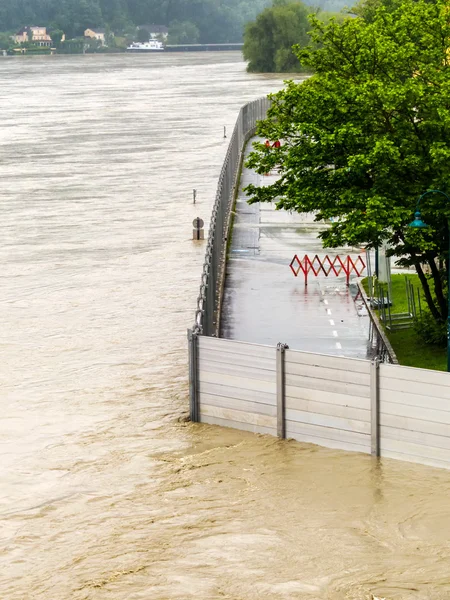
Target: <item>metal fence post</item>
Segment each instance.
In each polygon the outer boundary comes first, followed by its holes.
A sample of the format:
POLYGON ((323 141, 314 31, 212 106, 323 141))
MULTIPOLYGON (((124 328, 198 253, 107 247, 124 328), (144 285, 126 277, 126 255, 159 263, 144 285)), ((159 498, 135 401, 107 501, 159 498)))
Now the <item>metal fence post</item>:
POLYGON ((189 329, 188 334, 189 369, 189 396, 190 416, 191 422, 199 422, 200 417, 198 391, 198 334, 189 329))
POLYGON ((370 376, 370 387, 371 409, 371 452, 372 456, 379 457, 380 455, 380 391, 379 387, 380 371, 380 362, 378 357, 376 357, 371 361, 370 376))
POLYGON ((277 343, 276 366, 277 399, 277 436, 283 439, 286 437, 285 432, 285 350, 289 348, 288 344, 281 343, 277 343))

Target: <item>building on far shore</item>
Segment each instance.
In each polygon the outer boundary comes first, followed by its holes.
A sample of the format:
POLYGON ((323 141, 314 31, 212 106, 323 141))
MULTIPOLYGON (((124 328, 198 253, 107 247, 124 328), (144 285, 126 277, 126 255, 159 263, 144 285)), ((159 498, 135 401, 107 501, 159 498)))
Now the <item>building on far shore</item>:
POLYGON ((100 41, 101 45, 104 46, 106 45, 106 30, 102 28, 87 28, 84 32, 84 37, 86 38, 95 39, 99 41, 100 41))
POLYGON ((149 25, 142 25, 137 27, 138 30, 144 30, 148 32, 150 36, 150 39, 158 39, 161 41, 166 41, 168 36, 168 28, 163 25, 159 25, 151 24, 149 25))
POLYGON ((28 43, 32 43, 37 46, 44 47, 52 47, 52 39, 48 33, 46 27, 36 26, 26 26, 21 29, 17 34, 13 36, 13 39, 16 44, 28 43))

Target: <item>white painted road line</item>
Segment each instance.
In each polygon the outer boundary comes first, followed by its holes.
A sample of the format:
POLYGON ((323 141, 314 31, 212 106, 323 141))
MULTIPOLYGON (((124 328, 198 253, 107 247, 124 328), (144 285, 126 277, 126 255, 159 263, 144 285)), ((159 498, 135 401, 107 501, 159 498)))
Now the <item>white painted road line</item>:
POLYGON ((330 325, 334 326, 335 324, 334 320, 330 319, 329 321, 330 325))
POLYGON ((333 314, 332 313, 331 309, 327 309, 327 314, 329 315, 333 314))
POLYGON ((335 330, 333 330, 333 335, 334 337, 338 337, 338 332, 335 330))
POLYGON ((328 305, 328 300, 325 299, 324 302, 325 305, 328 305))
POLYGON ((341 343, 337 342, 336 344, 336 348, 338 349, 342 349, 342 347, 341 343))

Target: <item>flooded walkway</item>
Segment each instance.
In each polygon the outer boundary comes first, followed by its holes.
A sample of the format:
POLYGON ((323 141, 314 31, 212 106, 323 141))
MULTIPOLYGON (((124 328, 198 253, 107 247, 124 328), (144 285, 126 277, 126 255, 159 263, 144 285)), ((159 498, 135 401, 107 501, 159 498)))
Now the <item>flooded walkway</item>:
MULTIPOLYGON (((324 250, 316 234, 324 225, 315 223, 312 214, 292 214, 285 211, 276 211, 273 204, 261 204, 248 205, 244 188, 251 183, 261 186, 270 185, 276 178, 277 174, 259 175, 244 167, 236 207, 236 213, 230 254, 228 262, 222 322, 222 337, 276 346, 278 342, 285 342, 293 349, 366 359, 369 319, 366 314, 359 312, 343 276, 338 277, 310 276, 306 288, 302 272, 296 279, 289 266, 294 255, 302 256, 349 254, 349 249, 324 250)), ((246 150, 246 156, 251 152, 252 147, 249 143, 246 150)))

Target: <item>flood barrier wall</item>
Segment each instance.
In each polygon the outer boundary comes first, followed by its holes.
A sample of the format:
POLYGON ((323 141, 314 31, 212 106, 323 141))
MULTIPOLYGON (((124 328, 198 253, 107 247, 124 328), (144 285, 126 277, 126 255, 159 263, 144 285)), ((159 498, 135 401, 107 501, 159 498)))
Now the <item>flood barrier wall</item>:
POLYGON ((257 345, 239 341, 198 336, 196 343, 197 362, 194 407, 198 421, 313 443, 332 448, 369 453, 375 456, 388 457, 440 467, 450 468, 450 374, 446 373, 362 360, 303 352, 290 349, 281 344, 276 347, 257 345))

